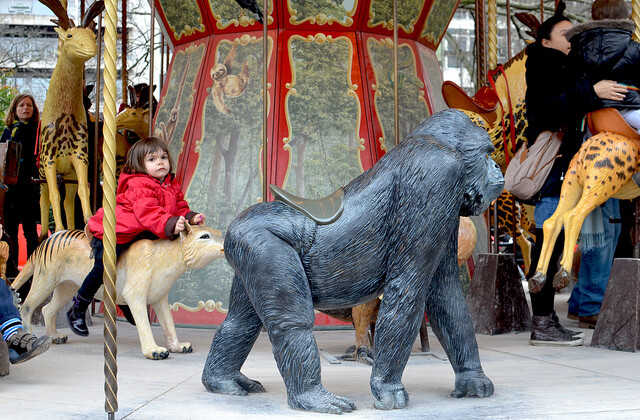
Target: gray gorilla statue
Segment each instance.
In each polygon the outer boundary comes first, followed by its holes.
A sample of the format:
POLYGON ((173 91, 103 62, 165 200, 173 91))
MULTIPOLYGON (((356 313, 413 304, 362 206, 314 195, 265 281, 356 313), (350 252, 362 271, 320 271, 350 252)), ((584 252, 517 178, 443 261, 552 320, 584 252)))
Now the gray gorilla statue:
POLYGON ((277 365, 286 385, 289 405, 295 409, 334 413, 348 412, 356 408, 352 402, 325 389, 321 382, 319 352, 313 335, 314 311, 350 307, 366 302, 384 293, 375 328, 375 354, 370 383, 377 409, 405 408, 409 401, 401 379, 425 310, 433 330, 447 354, 455 374, 454 397, 472 396, 485 397, 493 395, 493 384, 482 370, 472 321, 459 284, 456 254, 459 216, 479 215, 502 192, 504 182, 500 169, 489 157, 494 148, 486 131, 476 126, 462 111, 446 110, 426 119, 402 142, 344 188, 343 213, 334 223, 319 225, 298 211, 279 201, 260 203, 245 210, 230 225, 224 242, 225 256, 235 273, 230 294, 228 314, 214 338, 203 370, 202 381, 207 390, 215 393, 239 395, 265 391, 260 383, 239 372, 264 325, 268 334, 277 365))

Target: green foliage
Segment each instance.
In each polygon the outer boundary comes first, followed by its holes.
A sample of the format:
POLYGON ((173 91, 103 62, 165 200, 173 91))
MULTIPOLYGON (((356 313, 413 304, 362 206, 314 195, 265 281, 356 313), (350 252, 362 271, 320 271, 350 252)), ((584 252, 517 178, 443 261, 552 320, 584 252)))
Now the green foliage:
POLYGON ((11 102, 14 96, 18 93, 15 87, 10 84, 10 80, 14 74, 10 71, 2 70, 4 71, 0 71, 0 134, 5 127, 4 118, 9 108, 11 102))
MULTIPOLYGON (((262 38, 245 46, 239 45, 234 59, 227 73, 233 75, 240 73, 244 62, 248 64, 250 81, 241 95, 235 98, 224 97, 225 104, 232 110, 227 116, 217 110, 210 95, 206 101, 203 113, 205 131, 203 136, 196 170, 186 194, 192 210, 206 213, 208 225, 225 232, 236 215, 249 206, 261 200, 262 196, 260 153, 262 142, 262 38)), ((220 259, 202 269, 186 273, 173 289, 170 299, 195 307, 198 301, 214 300, 226 307, 233 274, 225 259, 220 259)), ((231 44, 223 40, 218 46, 215 62, 222 63, 231 49, 231 44)))
MULTIPOLYGON (((211 9, 215 15, 220 16, 219 22, 224 28, 232 21, 238 21, 242 15, 255 19, 256 16, 251 12, 243 9, 235 0, 209 0, 209 2, 211 9)), ((262 10, 263 0, 258 0, 258 6, 260 10, 262 10)), ((268 0, 268 7, 270 11, 272 8, 272 0, 268 0)), ((267 14, 263 12, 263 16, 267 14)))
POLYGON ((347 11, 344 7, 341 0, 290 0, 290 6, 295 12, 294 14, 298 23, 308 18, 313 18, 322 13, 329 19, 333 18, 335 21, 345 22, 347 18, 347 11))
MULTIPOLYGON (((398 62, 399 118, 399 131, 400 139, 404 139, 424 119, 429 116, 428 108, 421 96, 421 90, 424 86, 423 82, 417 77, 415 60, 412 50, 407 46, 400 45, 398 49, 398 62)), ((379 43, 372 38, 370 38, 367 46, 371 55, 373 67, 377 78, 379 95, 375 96, 376 111, 380 118, 385 136, 385 143, 387 150, 391 150, 395 144, 394 125, 393 47, 379 43)))
MULTIPOLYGON (((402 27, 406 30, 410 29, 418 18, 423 6, 424 0, 398 0, 397 5, 397 14, 398 26, 402 27)), ((385 0, 372 0, 370 12, 373 12, 374 16, 372 20, 374 25, 384 22, 391 23, 393 22, 393 1, 385 0)))
POLYGON ((172 29, 175 33, 176 38, 179 39, 186 34, 191 34, 194 30, 203 31, 204 27, 198 6, 195 0, 160 0, 160 4, 167 20, 172 29))
POLYGON ((349 83, 350 41, 342 39, 330 42, 318 43, 296 38, 291 44, 296 94, 289 96, 288 113, 291 123, 292 135, 290 144, 292 165, 285 188, 299 195, 311 198, 322 198, 347 183, 361 172, 358 160, 358 151, 356 142, 357 116, 357 99, 349 94, 350 88, 349 83))
POLYGON ((172 124, 171 113, 176 103, 180 104, 178 116, 172 136, 168 139, 170 154, 175 163, 178 161, 187 125, 191 115, 193 105, 195 81, 205 53, 205 44, 200 44, 197 48, 189 52, 183 51, 178 52, 175 56, 170 78, 168 81, 169 86, 165 95, 157 111, 155 130, 160 129, 159 124, 164 122, 166 128, 172 124), (181 90, 181 83, 184 77, 184 84, 181 97, 177 98, 181 90))

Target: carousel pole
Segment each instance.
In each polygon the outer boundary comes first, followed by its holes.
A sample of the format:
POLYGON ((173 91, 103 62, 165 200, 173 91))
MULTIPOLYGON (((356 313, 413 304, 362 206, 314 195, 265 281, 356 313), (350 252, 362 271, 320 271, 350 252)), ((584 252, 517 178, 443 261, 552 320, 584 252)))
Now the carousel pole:
POLYGON ((485 21, 484 0, 475 0, 475 27, 476 49, 476 86, 478 90, 485 83, 487 71, 486 66, 486 48, 485 25, 485 21))
POLYGON ((125 104, 129 103, 128 98, 128 77, 127 62, 128 44, 127 21, 127 0, 122 0, 122 33, 121 37, 122 59, 121 57, 122 65, 121 72, 122 78, 121 82, 122 92, 122 99, 125 104))
POLYGON ((164 67, 165 49, 165 42, 164 35, 161 31, 160 50, 160 64, 159 85, 159 91, 162 92, 164 79, 164 75, 163 71, 164 67))
POLYGON ((509 61, 512 57, 511 36, 511 4, 510 0, 506 0, 506 12, 507 34, 507 57, 509 61))
POLYGON ((640 41, 640 0, 632 0, 632 18, 635 24, 635 28, 633 38, 636 41, 640 41))
POLYGON ((268 19, 269 15, 268 10, 268 0, 263 0, 263 81, 263 118, 262 141, 262 168, 263 166, 262 201, 265 202, 268 200, 267 191, 268 182, 267 159, 267 146, 268 138, 267 134, 268 102, 268 59, 268 19))
POLYGON ((115 194, 116 190, 115 175, 116 164, 115 157, 116 124, 115 117, 117 93, 116 88, 117 69, 116 65, 117 59, 117 5, 116 0, 105 0, 105 67, 104 96, 105 100, 104 113, 104 173, 103 177, 104 185, 103 203, 104 211, 104 233, 103 237, 104 245, 104 275, 103 279, 105 295, 104 303, 105 311, 104 323, 105 391, 105 409, 110 420, 115 418, 115 413, 118 409, 117 392, 117 345, 116 341, 117 329, 115 321, 116 313, 115 301, 116 297, 116 261, 115 248, 116 244, 115 225, 115 194))
MULTIPOLYGON (((154 47, 155 31, 155 0, 151 0, 151 4, 150 41, 150 58, 149 63, 150 67, 149 86, 149 129, 148 134, 150 137, 153 133, 153 123, 154 119, 153 116, 154 112, 153 105, 153 93, 154 71, 154 53, 155 45, 154 47)), ((163 139, 167 142, 171 139, 163 139)))
POLYGON ((394 84, 394 134, 395 144, 396 146, 400 143, 399 132, 399 103, 398 74, 398 32, 397 9, 397 0, 393 0, 393 5, 393 62, 394 84))
MULTIPOLYGON (((497 67, 497 7, 496 0, 488 0, 487 3, 488 41, 488 58, 489 68, 492 70, 497 67)), ((499 251, 498 226, 497 218, 498 214, 497 204, 493 203, 493 210, 494 215, 493 224, 493 251, 496 255, 499 251)))
POLYGON ((100 104, 100 99, 101 73, 100 71, 102 59, 102 14, 98 15, 97 36, 98 47, 96 61, 96 76, 95 99, 95 115, 96 123, 94 127, 94 141, 93 166, 93 181, 91 191, 92 210, 94 213, 98 210, 97 203, 97 195, 99 186, 98 169, 99 165, 98 161, 99 159, 97 146, 98 144, 100 133, 99 126, 100 104))

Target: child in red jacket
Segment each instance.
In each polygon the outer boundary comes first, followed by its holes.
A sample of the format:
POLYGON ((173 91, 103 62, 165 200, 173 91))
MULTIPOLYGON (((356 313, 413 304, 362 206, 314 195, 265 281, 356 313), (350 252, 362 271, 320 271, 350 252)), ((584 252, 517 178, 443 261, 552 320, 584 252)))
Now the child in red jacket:
MULTIPOLYGON (((167 146, 163 141, 155 137, 149 137, 136 142, 127 154, 127 160, 118 183, 115 212, 116 218, 116 255, 118 256, 142 234, 149 232, 160 238, 169 238, 184 230, 186 221, 192 224, 201 224, 205 218, 203 214, 190 211, 188 204, 185 200, 180 186, 172 174, 173 167, 167 146)), ((104 268, 103 263, 103 219, 104 211, 101 207, 88 221, 88 230, 94 236, 91 240, 92 254, 95 260, 93 269, 86 277, 77 294, 73 299, 74 304, 66 314, 71 330, 76 334, 87 337, 89 333, 85 321, 85 313, 94 295, 102 285, 104 268)))

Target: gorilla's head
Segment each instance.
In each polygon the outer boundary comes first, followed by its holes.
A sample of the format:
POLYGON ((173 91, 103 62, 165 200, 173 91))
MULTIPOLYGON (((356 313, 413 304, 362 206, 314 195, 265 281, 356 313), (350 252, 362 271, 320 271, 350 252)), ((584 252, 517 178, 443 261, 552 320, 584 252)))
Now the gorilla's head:
POLYGON ((465 178, 464 199, 460 211, 460 216, 478 215, 488 208, 489 204, 501 194, 504 186, 504 179, 499 167, 489 156, 495 149, 487 132, 472 122, 468 116, 459 110, 450 109, 435 114, 429 118, 414 131, 413 135, 427 135, 436 139, 442 144, 455 150, 462 161, 466 171, 465 178))

